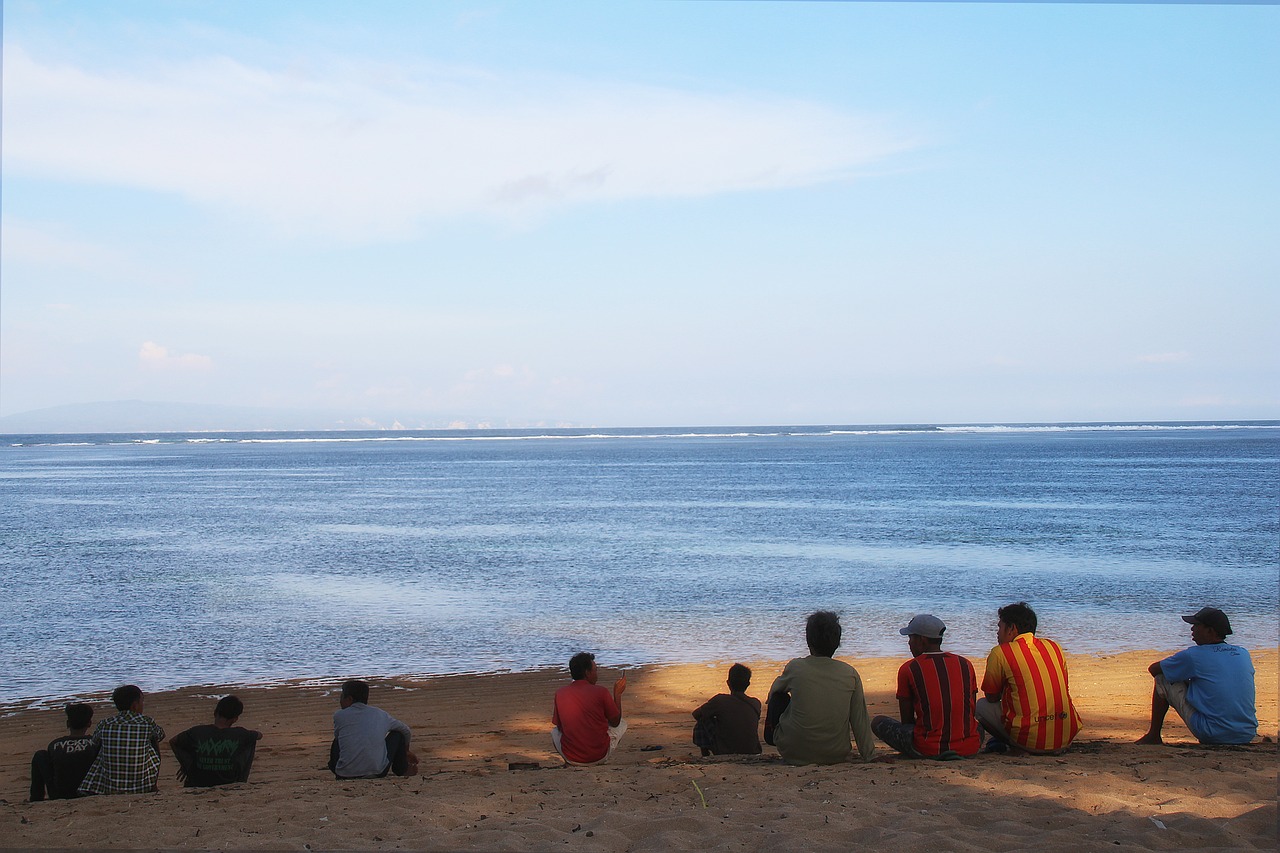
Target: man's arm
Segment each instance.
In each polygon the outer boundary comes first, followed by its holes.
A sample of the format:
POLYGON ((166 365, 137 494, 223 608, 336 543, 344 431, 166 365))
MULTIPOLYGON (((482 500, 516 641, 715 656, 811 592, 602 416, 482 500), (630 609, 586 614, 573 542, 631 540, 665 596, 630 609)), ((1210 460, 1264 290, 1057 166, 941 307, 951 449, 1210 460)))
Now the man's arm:
POLYGON ((850 725, 862 761, 869 761, 875 756, 875 739, 871 730, 869 716, 866 706, 865 695, 859 678, 850 703, 850 725))
POLYGON ((899 698, 900 714, 900 718, 903 724, 914 724, 915 720, 914 703, 912 698, 899 698))
POLYGON ((616 727, 620 722, 622 718, 622 696, 626 689, 627 685, 625 673, 614 683, 613 690, 613 700, 617 711, 616 715, 609 717, 608 722, 611 727, 616 727))
POLYGON ((995 703, 999 703, 1006 686, 1006 677, 1001 664, 1001 647, 997 646, 989 653, 981 685, 981 690, 988 701, 995 703))
POLYGON ((185 782, 187 776, 194 765, 195 755, 190 743, 188 733, 184 731, 170 740, 170 747, 178 763, 177 778, 181 781, 185 782))
POLYGON ((405 736, 406 743, 410 742, 412 734, 409 726, 405 723, 395 718, 388 715, 388 731, 396 731, 401 733, 405 736))

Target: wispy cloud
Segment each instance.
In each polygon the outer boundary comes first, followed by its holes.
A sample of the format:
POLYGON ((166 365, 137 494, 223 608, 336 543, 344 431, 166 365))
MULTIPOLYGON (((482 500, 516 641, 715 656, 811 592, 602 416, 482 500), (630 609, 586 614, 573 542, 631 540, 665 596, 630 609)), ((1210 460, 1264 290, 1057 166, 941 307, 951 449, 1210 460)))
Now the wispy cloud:
POLYGON ((41 62, 16 45, 6 49, 6 168, 13 172, 177 193, 197 203, 239 210, 292 230, 367 239, 404 235, 424 221, 461 215, 523 217, 563 205, 654 197, 692 197, 729 192, 803 186, 844 179, 914 143, 876 120, 816 103, 761 95, 727 94, 568 78, 527 78, 338 62, 323 71, 274 70, 215 56, 142 72, 105 71, 41 62))
POLYGON ((183 354, 170 352, 168 348, 151 341, 147 341, 142 344, 138 354, 139 364, 145 368, 156 370, 206 371, 213 367, 213 360, 208 356, 196 354, 183 354))

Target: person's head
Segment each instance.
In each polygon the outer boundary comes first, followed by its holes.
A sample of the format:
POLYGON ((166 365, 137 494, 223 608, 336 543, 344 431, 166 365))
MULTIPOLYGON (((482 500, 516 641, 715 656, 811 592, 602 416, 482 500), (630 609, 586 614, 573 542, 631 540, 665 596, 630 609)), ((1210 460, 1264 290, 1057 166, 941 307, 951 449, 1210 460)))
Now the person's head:
POLYGON ((134 685, 123 685, 116 688, 112 694, 112 703, 119 712, 131 710, 141 711, 143 697, 142 690, 134 685))
POLYGON ((87 729, 92 721, 93 711, 90 705, 83 703, 74 703, 65 706, 67 727, 69 731, 83 731, 87 729))
POLYGON ((595 667, 595 655, 591 653, 583 651, 572 656, 569 662, 569 668, 572 679, 576 681, 588 678, 594 673, 595 667))
POLYGON ((369 684, 362 680, 352 679, 343 683, 340 701, 343 708, 348 707, 352 704, 359 703, 367 704, 369 696, 369 684))
POLYGON ((744 692, 750 685, 752 673, 751 669, 746 666, 739 663, 736 663, 730 667, 728 674, 727 684, 732 692, 744 692))
POLYGON ((900 629, 900 634, 908 637, 909 649, 914 657, 926 652, 939 650, 941 646, 946 627, 942 620, 930 614, 918 614, 909 621, 908 625, 900 629))
POLYGON ((216 705, 214 712, 215 722, 219 720, 225 721, 229 724, 233 724, 242 715, 244 708, 242 701, 233 695, 229 695, 220 699, 216 705))
POLYGON ((1212 644, 1224 642, 1226 637, 1233 633, 1227 616, 1222 610, 1211 607, 1204 607, 1195 614, 1182 616, 1182 620, 1192 625, 1192 637, 1197 645, 1212 644))
POLYGON ((817 611, 808 617, 806 623, 806 641, 811 654, 817 656, 832 657, 839 646, 841 641, 842 631, 838 615, 829 611, 817 611))
POLYGON ((1026 602, 1017 602, 998 609, 999 626, 998 635, 1000 643, 1009 642, 1021 634, 1029 633, 1034 634, 1037 628, 1037 618, 1035 613, 1026 602))

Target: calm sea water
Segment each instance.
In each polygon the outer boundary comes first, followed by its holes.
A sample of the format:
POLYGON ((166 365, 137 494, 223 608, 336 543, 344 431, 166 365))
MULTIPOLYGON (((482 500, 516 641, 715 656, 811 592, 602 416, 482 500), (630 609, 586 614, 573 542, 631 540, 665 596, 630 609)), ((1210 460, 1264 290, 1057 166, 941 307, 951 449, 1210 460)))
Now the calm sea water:
POLYGON ((298 678, 505 670, 560 665, 577 649, 593 649, 606 664, 788 657, 803 652, 802 617, 818 607, 843 614, 846 657, 906 654, 898 629, 914 612, 931 611, 949 622, 948 647, 981 658, 993 643, 995 608, 1025 598, 1040 614, 1041 632, 1077 652, 1180 647, 1190 642, 1178 614, 1212 603, 1231 614, 1238 643, 1257 648, 1277 644, 1280 530, 1280 422, 1234 424, 932 428, 831 428, 176 435, 4 436, 0 448, 0 578, 6 598, 0 621, 0 702, 97 692, 129 680, 147 689, 298 678))

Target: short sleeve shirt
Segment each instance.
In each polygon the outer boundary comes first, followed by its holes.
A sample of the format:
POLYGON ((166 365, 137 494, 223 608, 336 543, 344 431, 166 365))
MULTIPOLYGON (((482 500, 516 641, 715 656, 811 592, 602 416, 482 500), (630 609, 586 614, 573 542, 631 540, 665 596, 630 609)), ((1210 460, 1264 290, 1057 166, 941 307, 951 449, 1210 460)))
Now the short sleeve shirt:
POLYGON ((759 700, 747 695, 721 694, 716 695, 692 713, 696 720, 714 722, 712 733, 713 740, 712 753, 717 754, 760 754, 762 750, 758 734, 761 705, 759 700))
POLYGON ((620 713, 611 691, 584 678, 576 680, 558 689, 554 697, 552 723, 560 729, 562 755, 567 761, 578 764, 590 764, 604 759, 609 754, 610 742, 608 731, 610 719, 618 717, 620 713))
POLYGON ((1234 744, 1248 743, 1257 735, 1257 722, 1255 702, 1255 672, 1248 650, 1226 643, 1191 646, 1160 662, 1162 673, 1169 682, 1187 681, 1187 701, 1196 709, 1187 725, 1200 741, 1207 743, 1234 744))
POLYGON ((927 652, 904 663, 898 671, 897 698, 911 700, 915 718, 913 745, 921 755, 936 756, 948 750, 967 756, 977 753, 980 743, 974 711, 977 686, 976 672, 967 658, 947 652, 927 652))
POLYGON ((1056 751, 1069 745, 1083 724, 1071 700, 1064 654, 1058 644, 1025 632, 1010 642, 991 649, 987 662, 981 690, 987 695, 1001 694, 1002 714, 1006 730, 1017 744, 1037 751, 1056 751))
POLYGON ((185 786, 190 787, 205 787, 245 781, 250 771, 257 741, 262 733, 239 727, 222 728, 207 724, 190 728, 171 739, 171 746, 185 773, 185 786))

